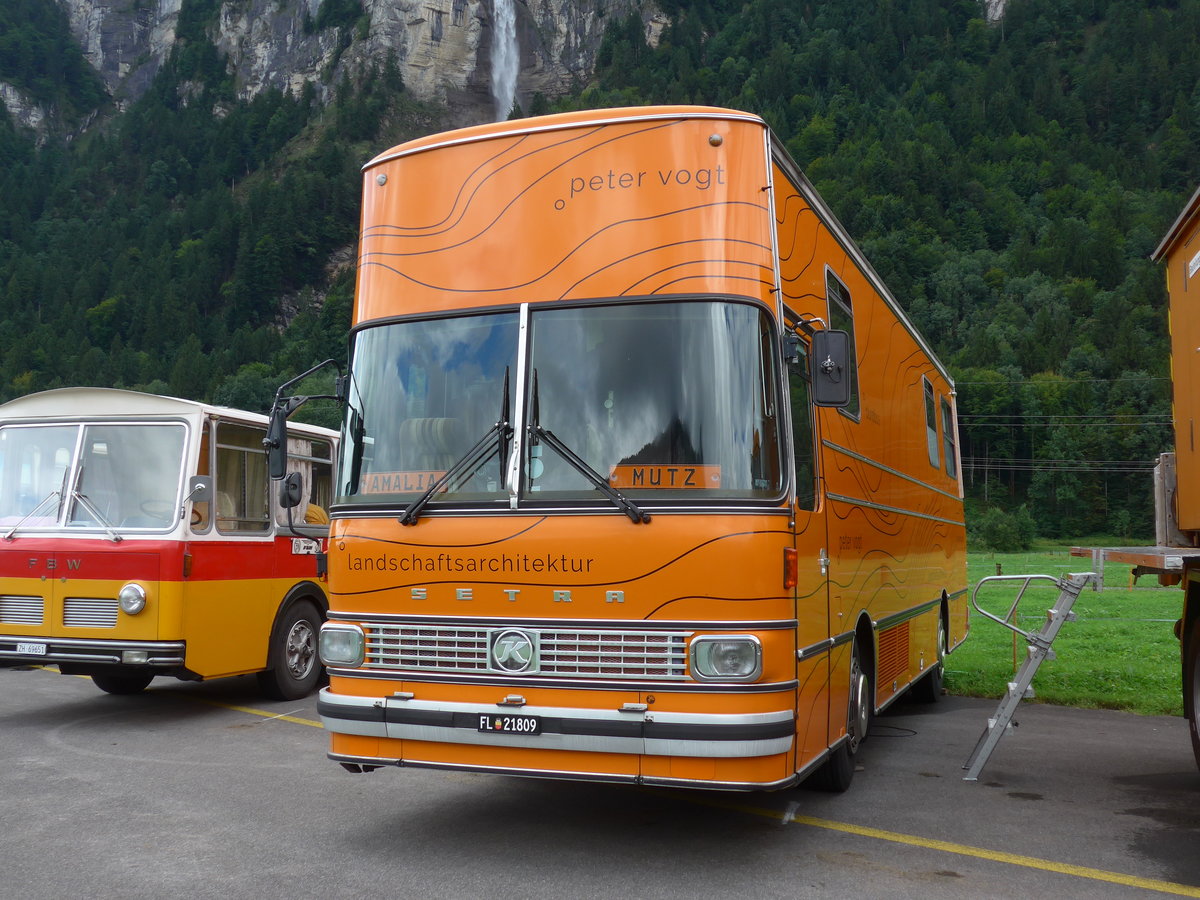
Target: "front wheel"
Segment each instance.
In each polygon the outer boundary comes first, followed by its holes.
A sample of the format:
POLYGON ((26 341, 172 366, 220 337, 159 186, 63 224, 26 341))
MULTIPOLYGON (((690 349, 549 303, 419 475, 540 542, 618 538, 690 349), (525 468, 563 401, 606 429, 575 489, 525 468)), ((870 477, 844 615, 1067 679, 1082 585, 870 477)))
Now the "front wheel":
POLYGON ((856 755, 869 730, 872 712, 872 693, 870 676, 862 664, 862 653, 857 639, 853 642, 850 669, 850 689, 847 712, 846 738, 835 748, 822 766, 812 775, 811 784, 821 790, 840 793, 848 789, 853 779, 856 755))
POLYGON ((130 695, 140 693, 149 685, 153 678, 153 674, 141 672, 129 673, 92 674, 91 678, 96 686, 106 693, 117 695, 130 695))
POLYGON ((260 690, 267 698, 275 700, 294 700, 309 695, 315 688, 322 673, 318 655, 318 639, 321 617, 316 608, 309 602, 299 602, 290 608, 273 632, 268 653, 268 668, 257 675, 260 690))

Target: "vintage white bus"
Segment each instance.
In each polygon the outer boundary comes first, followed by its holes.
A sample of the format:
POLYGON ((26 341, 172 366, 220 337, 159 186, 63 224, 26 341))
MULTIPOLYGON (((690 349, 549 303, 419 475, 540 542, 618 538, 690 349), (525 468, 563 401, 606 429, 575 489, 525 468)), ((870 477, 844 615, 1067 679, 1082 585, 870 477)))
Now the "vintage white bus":
POLYGON ((331 430, 292 424, 286 457, 303 504, 285 510, 271 497, 266 468, 266 416, 186 400, 112 389, 74 388, 31 394, 0 406, 0 664, 55 664, 63 673, 89 675, 101 689, 115 694, 141 691, 158 675, 194 680, 255 672, 265 694, 285 700, 312 692, 321 676, 316 637, 328 605, 323 563, 337 434, 331 430))

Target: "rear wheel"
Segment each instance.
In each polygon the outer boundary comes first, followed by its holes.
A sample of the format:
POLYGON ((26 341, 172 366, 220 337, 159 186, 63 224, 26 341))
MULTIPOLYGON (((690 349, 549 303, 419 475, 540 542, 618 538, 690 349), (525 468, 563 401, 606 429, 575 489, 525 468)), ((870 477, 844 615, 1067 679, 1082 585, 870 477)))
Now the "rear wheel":
POLYGON ((281 621, 277 623, 268 652, 268 668, 257 675, 260 690, 267 698, 277 700, 293 700, 309 695, 315 688, 322 672, 318 656, 318 638, 321 618, 316 608, 306 600, 291 606, 281 621))
POLYGON ((154 676, 149 673, 137 672, 130 673, 93 674, 91 677, 95 685, 103 691, 115 695, 128 695, 140 693, 149 685, 154 676))
POLYGON ((939 614, 937 634, 937 662, 912 686, 912 696, 918 701, 928 703, 935 703, 939 701, 943 691, 945 651, 946 643, 946 630, 944 620, 939 614))

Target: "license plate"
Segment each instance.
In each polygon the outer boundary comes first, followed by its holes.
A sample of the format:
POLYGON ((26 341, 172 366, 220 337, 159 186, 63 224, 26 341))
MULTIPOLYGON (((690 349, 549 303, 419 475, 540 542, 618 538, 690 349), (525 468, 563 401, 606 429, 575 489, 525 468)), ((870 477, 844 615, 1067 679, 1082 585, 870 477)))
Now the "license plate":
POLYGON ((44 643, 35 643, 24 642, 17 643, 16 650, 17 654, 23 654, 39 656, 44 656, 47 652, 47 645, 44 643))
POLYGON ((477 730, 481 732, 504 734, 536 735, 541 733, 541 725, 540 718, 536 716, 500 714, 479 714, 477 730))

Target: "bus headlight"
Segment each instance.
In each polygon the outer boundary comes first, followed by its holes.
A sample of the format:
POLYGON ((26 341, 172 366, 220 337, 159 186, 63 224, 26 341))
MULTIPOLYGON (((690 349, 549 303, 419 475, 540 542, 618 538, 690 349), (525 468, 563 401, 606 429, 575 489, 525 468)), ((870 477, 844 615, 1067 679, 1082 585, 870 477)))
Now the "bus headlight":
POLYGON ((758 678, 762 671, 762 653, 760 641, 752 635, 711 635, 694 638, 690 646, 690 665, 692 676, 698 681, 751 681, 758 678))
POLYGON ((118 603, 121 610, 128 615, 136 615, 144 609, 146 604, 146 590, 137 583, 129 583, 122 587, 118 594, 118 603))
POLYGON ((365 651, 365 639, 363 631, 356 625, 328 623, 323 625, 320 633, 319 650, 321 661, 326 666, 355 668, 363 664, 365 651))

